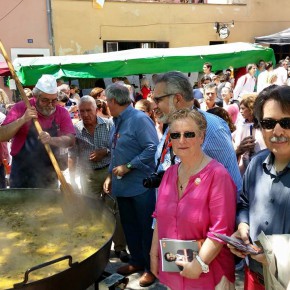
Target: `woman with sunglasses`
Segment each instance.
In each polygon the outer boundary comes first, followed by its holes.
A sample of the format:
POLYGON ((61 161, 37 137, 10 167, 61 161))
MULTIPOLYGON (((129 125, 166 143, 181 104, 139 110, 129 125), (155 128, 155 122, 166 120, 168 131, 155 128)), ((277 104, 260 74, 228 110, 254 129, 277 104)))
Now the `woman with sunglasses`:
POLYGON ((165 173, 158 191, 158 198, 154 214, 156 221, 151 249, 151 270, 160 281, 172 290, 210 289, 234 289, 235 272, 233 256, 223 242, 215 237, 213 232, 230 235, 234 232, 236 201, 236 187, 226 169, 219 163, 205 154, 202 150, 207 125, 204 115, 195 110, 183 109, 171 114, 169 118, 169 129, 173 152, 180 158, 181 162, 170 167, 165 173), (161 265, 159 241, 163 238, 204 241, 196 258, 191 262, 175 262, 184 268, 181 272, 163 272, 161 265))

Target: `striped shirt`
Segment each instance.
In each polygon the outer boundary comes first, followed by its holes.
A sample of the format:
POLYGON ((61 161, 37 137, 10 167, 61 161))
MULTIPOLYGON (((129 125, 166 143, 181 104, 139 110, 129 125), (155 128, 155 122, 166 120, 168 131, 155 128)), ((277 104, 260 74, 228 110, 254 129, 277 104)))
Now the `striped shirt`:
POLYGON ((90 161, 89 157, 92 152, 97 149, 109 148, 110 132, 113 125, 113 121, 111 119, 107 119, 97 116, 97 124, 95 128, 94 135, 91 135, 85 127, 82 120, 74 125, 76 133, 76 143, 74 147, 69 150, 69 155, 73 158, 77 158, 77 168, 84 170, 90 170, 95 169, 102 168, 109 165, 111 157, 109 154, 100 161, 98 162, 90 161))

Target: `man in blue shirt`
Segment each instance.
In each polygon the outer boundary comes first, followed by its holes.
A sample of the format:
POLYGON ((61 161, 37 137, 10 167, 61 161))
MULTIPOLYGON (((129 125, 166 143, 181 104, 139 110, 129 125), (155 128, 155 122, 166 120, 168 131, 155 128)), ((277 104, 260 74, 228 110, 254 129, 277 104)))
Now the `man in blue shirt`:
POLYGON ((140 286, 149 286, 154 282, 155 277, 150 271, 150 259, 149 255, 153 232, 152 227, 152 215, 155 205, 155 193, 154 189, 148 189, 143 186, 143 180, 150 175, 154 171, 155 165, 154 157, 158 142, 158 138, 154 123, 146 114, 133 108, 131 104, 130 94, 128 88, 121 84, 116 83, 109 86, 106 90, 106 95, 107 101, 114 123, 114 129, 112 130, 111 149, 111 162, 109 168, 110 173, 104 184, 104 191, 109 193, 111 190, 113 195, 117 197, 121 220, 131 257, 129 264, 116 270, 119 274, 128 275, 138 271, 145 270, 139 282, 140 286))
MULTIPOLYGON (((207 123, 207 127, 205 139, 202 147, 204 152, 212 158, 215 159, 225 166, 231 176, 237 187, 237 201, 239 201, 239 193, 242 188, 242 180, 239 169, 236 156, 232 142, 231 133, 226 122, 220 118, 212 114, 199 110, 205 116, 207 123)), ((194 97, 192 91, 191 85, 187 77, 181 73, 177 72, 171 72, 159 75, 154 89, 155 113, 159 121, 163 123, 167 123, 168 115, 175 110, 185 108, 193 108, 194 97)), ((167 130, 166 130, 158 146, 156 154, 156 160, 160 159, 159 172, 165 170, 174 162, 178 162, 176 157, 173 162, 172 151, 170 148, 170 140, 167 140, 167 130)))
MULTIPOLYGON (((274 235, 290 234, 290 97, 290 87, 286 86, 272 86, 263 90, 259 95, 256 100, 254 108, 254 114, 259 122, 267 149, 260 152, 252 159, 245 173, 244 178, 243 188, 241 196, 241 203, 238 208, 237 221, 238 229, 234 236, 240 238, 247 244, 258 240, 258 236, 262 231, 267 235, 274 235)), ((245 290, 264 290, 263 270, 262 266, 267 267, 267 260, 264 254, 257 255, 248 255, 248 261, 245 273, 245 290)), ((238 256, 242 258, 246 257, 245 253, 240 252, 231 247, 231 251, 238 256)))

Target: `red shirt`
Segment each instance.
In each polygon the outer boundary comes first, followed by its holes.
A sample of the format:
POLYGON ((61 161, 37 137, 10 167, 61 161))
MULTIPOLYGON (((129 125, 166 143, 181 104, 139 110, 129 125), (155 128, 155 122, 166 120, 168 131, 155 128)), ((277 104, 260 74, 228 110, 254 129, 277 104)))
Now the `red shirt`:
POLYGON ((7 142, 0 142, 0 166, 2 163, 3 159, 7 159, 8 163, 9 161, 9 154, 7 146, 7 142))
POLYGON ((146 86, 143 86, 141 90, 143 99, 147 99, 148 95, 151 91, 149 87, 148 89, 146 86))

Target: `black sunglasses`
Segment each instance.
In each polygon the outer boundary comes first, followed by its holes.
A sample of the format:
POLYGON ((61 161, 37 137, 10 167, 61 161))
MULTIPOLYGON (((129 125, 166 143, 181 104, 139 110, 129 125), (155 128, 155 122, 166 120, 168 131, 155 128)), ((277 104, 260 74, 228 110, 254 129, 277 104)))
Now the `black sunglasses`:
POLYGON ((283 118, 279 120, 269 119, 264 119, 260 121, 260 124, 263 129, 274 129, 277 123, 284 129, 290 129, 290 118, 283 118))
POLYGON ((171 140, 172 139, 180 139, 182 134, 184 136, 184 138, 194 138, 195 136, 195 132, 188 132, 182 133, 184 134, 180 133, 177 133, 178 132, 174 133, 170 133, 171 140))

